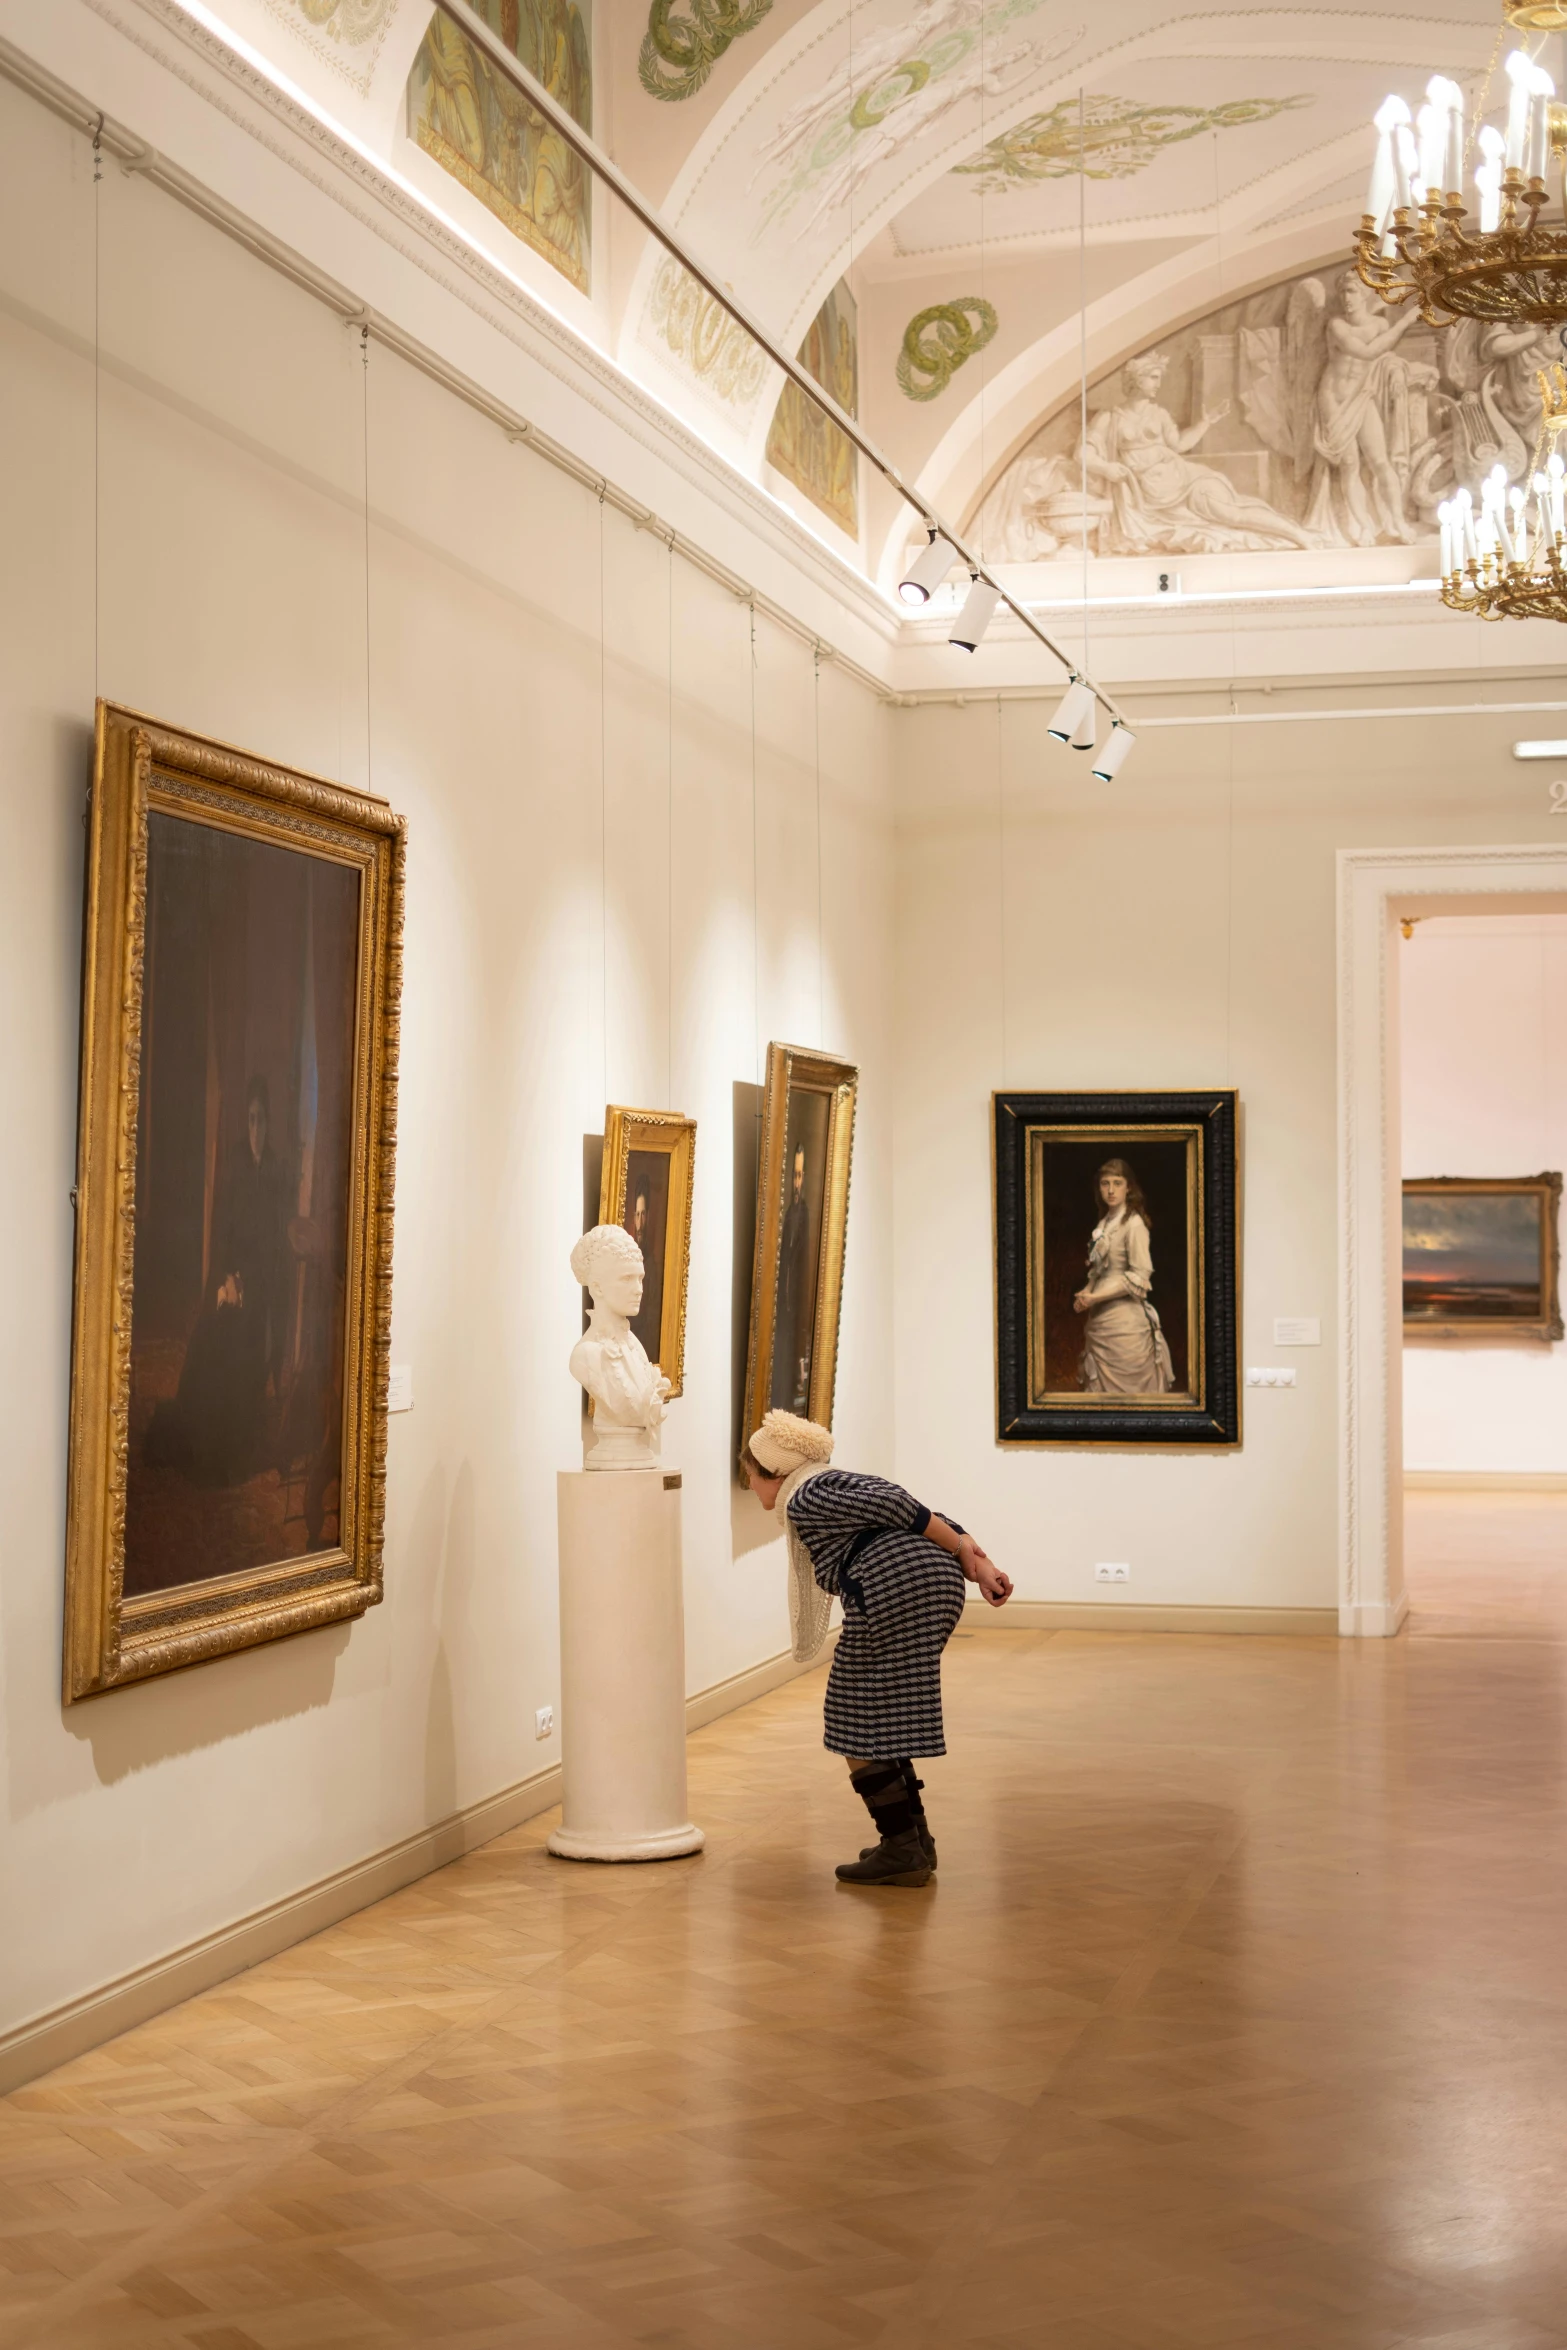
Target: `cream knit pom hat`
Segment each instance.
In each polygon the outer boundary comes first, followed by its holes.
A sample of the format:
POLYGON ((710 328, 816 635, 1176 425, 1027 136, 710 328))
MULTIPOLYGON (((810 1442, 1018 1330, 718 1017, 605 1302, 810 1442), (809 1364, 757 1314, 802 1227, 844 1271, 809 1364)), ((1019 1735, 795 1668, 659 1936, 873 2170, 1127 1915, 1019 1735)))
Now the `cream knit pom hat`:
POLYGON ((750 1438, 749 1449, 754 1459, 770 1474, 787 1475, 806 1465, 823 1466, 830 1461, 835 1443, 830 1429, 781 1409, 769 1409, 759 1429, 750 1438))

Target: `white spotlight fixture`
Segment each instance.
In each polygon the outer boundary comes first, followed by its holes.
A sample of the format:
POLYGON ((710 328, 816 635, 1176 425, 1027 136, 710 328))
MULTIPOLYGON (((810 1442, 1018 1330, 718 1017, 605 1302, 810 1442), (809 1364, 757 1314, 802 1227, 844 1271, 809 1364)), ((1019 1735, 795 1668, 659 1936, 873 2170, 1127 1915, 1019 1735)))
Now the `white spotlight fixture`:
POLYGON ((948 542, 935 530, 931 528, 927 546, 912 564, 899 586, 899 596, 905 604, 918 607, 927 603, 935 589, 944 581, 956 558, 948 542))
POLYGON ((972 573, 970 589, 948 640, 953 646, 973 652, 982 638, 1000 601, 1000 591, 972 573))
POLYGON ((1116 719, 1102 749, 1093 764, 1092 773, 1096 781, 1108 784, 1114 780, 1135 746, 1136 737, 1120 719, 1116 719))
MULTIPOLYGON (((1094 698, 1091 689, 1073 672, 1067 690, 1048 728, 1049 737, 1063 743, 1070 743, 1081 730, 1081 722, 1086 712, 1091 726, 1094 707, 1094 698)), ((1088 745, 1079 747, 1092 747, 1091 737, 1088 745)))
POLYGON ((1090 689, 1085 689, 1087 698, 1078 715, 1077 721, 1070 739, 1070 747, 1076 752, 1091 752, 1095 749, 1097 717, 1097 702, 1090 689))

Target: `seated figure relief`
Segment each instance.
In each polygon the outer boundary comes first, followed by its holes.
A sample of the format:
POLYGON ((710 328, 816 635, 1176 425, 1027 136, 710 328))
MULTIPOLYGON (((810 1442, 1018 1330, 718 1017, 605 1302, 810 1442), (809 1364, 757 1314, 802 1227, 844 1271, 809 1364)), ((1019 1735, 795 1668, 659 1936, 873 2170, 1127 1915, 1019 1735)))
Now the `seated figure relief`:
POLYGON ((1411 309, 1392 312, 1348 270, 1310 274, 1210 313, 1091 386, 1086 435, 1074 400, 1047 423, 989 490, 972 527, 993 560, 1045 561, 1078 555, 1137 556, 1412 545, 1435 535, 1435 505, 1464 481, 1474 483, 1499 460, 1516 479, 1529 461, 1539 408, 1535 369, 1560 355, 1539 329, 1464 321, 1437 337, 1411 309))

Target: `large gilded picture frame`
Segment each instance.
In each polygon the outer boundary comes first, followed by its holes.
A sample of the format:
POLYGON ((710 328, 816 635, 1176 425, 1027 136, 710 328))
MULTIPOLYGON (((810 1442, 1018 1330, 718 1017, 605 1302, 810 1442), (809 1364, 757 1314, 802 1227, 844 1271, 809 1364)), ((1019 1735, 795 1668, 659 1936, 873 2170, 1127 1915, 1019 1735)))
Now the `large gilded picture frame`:
POLYGON ((404 858, 404 822, 383 802, 100 702, 90 811, 85 918, 64 1649, 65 1702, 361 1613, 381 1598, 404 858))
POLYGON ((745 1404, 745 1434, 755 1430, 770 1407, 781 1406, 831 1427, 832 1421, 858 1074, 856 1067, 831 1056, 774 1042, 768 1048, 763 1096, 745 1404))
POLYGON ((1237 1096, 1227 1090, 1173 1093, 997 1092, 993 1097, 997 1436, 1004 1443, 1235 1445, 1239 1442, 1237 1096))
POLYGON ((696 1121, 681 1114, 609 1105, 606 1110, 598 1222, 621 1225, 637 1240, 644 1259, 645 1277, 642 1308, 631 1324, 650 1359, 670 1382, 670 1396, 682 1395, 696 1121))

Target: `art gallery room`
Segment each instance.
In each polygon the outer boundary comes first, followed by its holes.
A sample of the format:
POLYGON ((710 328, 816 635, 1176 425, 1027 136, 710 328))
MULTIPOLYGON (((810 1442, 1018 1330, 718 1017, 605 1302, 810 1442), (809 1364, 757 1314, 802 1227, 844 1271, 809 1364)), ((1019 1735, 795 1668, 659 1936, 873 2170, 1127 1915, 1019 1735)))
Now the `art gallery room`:
POLYGON ((1567 1360, 1557 1263, 1567 1101, 1567 0, 1374 0, 1366 6, 1051 0, 0 0, 0 775, 6 1344, 0 1369, 0 2350, 1567 2350, 1567 1360))

